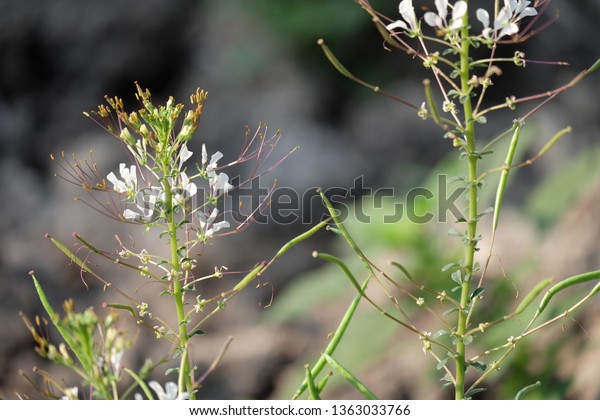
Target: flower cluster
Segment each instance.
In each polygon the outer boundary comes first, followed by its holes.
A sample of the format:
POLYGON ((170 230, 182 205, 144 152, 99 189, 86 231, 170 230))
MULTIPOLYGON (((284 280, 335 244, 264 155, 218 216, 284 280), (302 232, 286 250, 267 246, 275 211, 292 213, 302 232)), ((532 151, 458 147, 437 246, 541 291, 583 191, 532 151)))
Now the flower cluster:
POLYGON ((493 23, 493 27, 490 27, 490 18, 488 12, 481 8, 476 11, 477 19, 483 24, 484 28, 482 34, 485 39, 496 41, 503 37, 516 34, 519 30, 518 22, 526 17, 534 16, 538 13, 534 7, 529 7, 530 1, 522 0, 504 0, 504 7, 500 10, 493 23))
MULTIPOLYGON (((504 5, 495 17, 491 27, 489 13, 484 9, 479 8, 476 12, 477 19, 484 25, 481 36, 486 40, 495 42, 504 37, 516 34, 519 30, 518 23, 523 19, 537 14, 536 8, 529 6, 531 2, 527 0, 504 0, 504 5)), ((463 19, 468 9, 466 1, 460 0, 452 5, 446 0, 435 0, 437 13, 429 11, 424 14, 423 19, 430 26, 445 34, 453 33, 463 27, 463 19), (448 19, 450 9, 452 13, 452 18, 448 19)), ((416 36, 420 34, 420 23, 416 15, 412 0, 402 0, 399 4, 399 12, 402 18, 387 25, 387 29, 392 32, 397 29, 401 29, 411 36, 416 36)))
MULTIPOLYGON (((215 203, 220 196, 229 192, 233 187, 229 181, 229 176, 223 172, 217 173, 218 162, 224 155, 220 152, 213 153, 209 161, 205 143, 202 147, 202 154, 201 169, 199 174, 191 178, 186 173, 183 166, 193 154, 184 143, 178 154, 176 175, 168 178, 169 186, 172 193, 172 205, 184 209, 187 201, 197 195, 198 189, 192 178, 200 177, 208 180, 208 202, 215 203)), ((114 191, 126 195, 129 201, 137 207, 137 211, 128 208, 123 211, 122 215, 126 220, 146 223, 151 222, 162 215, 165 205, 166 195, 162 185, 152 185, 150 181, 145 184, 138 183, 137 167, 134 165, 128 166, 122 162, 119 166, 120 179, 113 171, 105 178, 112 183, 114 191)), ((211 237, 219 230, 230 226, 227 221, 215 222, 219 212, 216 207, 207 216, 203 210, 198 210, 199 234, 204 238, 211 237)))
POLYGON ((463 17, 467 11, 467 3, 464 1, 457 1, 452 8, 452 18, 449 23, 447 20, 449 5, 447 0, 436 0, 435 3, 438 13, 430 12, 425 13, 424 18, 425 22, 430 26, 443 31, 454 31, 460 29, 463 23, 463 17))

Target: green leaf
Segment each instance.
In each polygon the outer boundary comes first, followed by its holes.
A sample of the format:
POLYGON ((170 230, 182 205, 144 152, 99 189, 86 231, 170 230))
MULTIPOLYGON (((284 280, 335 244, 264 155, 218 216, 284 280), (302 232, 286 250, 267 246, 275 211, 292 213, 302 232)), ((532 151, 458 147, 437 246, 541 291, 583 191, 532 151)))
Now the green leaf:
POLYGON ((449 358, 443 358, 445 359, 441 359, 436 366, 436 369, 439 370, 443 369, 443 368, 447 363, 449 360, 449 358))
POLYGON ((455 270, 451 275, 451 279, 456 283, 459 285, 461 285, 463 284, 462 273, 460 270, 455 270))
POLYGON ((174 367, 166 370, 165 375, 166 376, 167 376, 173 373, 178 374, 179 372, 179 367, 174 367))
POLYGON ((188 335, 188 338, 190 338, 195 335, 203 335, 206 333, 202 330, 197 330, 193 332, 188 335))
POLYGON ((470 300, 472 300, 478 296, 482 295, 485 289, 486 288, 480 287, 478 288, 477 288, 471 293, 470 300))
POLYGON ((453 263, 446 264, 442 269, 441 271, 444 272, 450 269, 451 268, 455 267, 459 267, 460 265, 457 263, 453 262, 453 263))
POLYGON ((487 365, 485 363, 481 363, 481 362, 476 361, 474 362, 470 362, 469 364, 479 371, 483 372, 487 369, 487 365))

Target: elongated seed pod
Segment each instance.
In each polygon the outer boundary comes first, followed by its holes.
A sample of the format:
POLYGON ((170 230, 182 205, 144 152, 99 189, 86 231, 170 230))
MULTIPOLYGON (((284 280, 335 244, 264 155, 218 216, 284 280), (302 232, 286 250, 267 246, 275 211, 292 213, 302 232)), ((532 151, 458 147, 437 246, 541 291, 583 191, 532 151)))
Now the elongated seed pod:
MULTIPOLYGON (((600 279, 600 270, 572 276, 560 282, 551 288, 544 296, 541 302, 537 312, 536 317, 545 309, 549 302, 555 294, 569 287, 586 282, 600 279)), ((596 292, 600 290, 600 286, 596 286, 594 289, 596 292)))
POLYGON ((254 280, 259 274, 266 266, 266 262, 263 261, 263 262, 258 265, 239 282, 233 287, 233 291, 238 292, 242 290, 248 286, 252 280, 254 280))
POLYGON ((518 306, 514 313, 520 314, 533 302, 552 281, 550 277, 539 282, 525 297, 518 306))
POLYGON ((63 244, 59 241, 51 236, 46 232, 45 237, 51 240, 53 244, 74 262, 86 271, 92 273, 93 271, 74 253, 70 250, 63 244))
POLYGON ((325 358, 330 366, 350 383, 355 388, 365 397, 370 400, 378 400, 378 398, 359 380, 343 366, 330 356, 325 354, 325 358))
POLYGON ((501 173, 497 191, 495 201, 493 219, 493 231, 496 231, 499 221, 500 209, 502 205, 503 198, 506 187, 508 177, 517 145, 519 140, 519 135, 521 127, 521 123, 518 121, 515 123, 513 136, 510 143, 508 152, 505 160, 504 167, 501 173))

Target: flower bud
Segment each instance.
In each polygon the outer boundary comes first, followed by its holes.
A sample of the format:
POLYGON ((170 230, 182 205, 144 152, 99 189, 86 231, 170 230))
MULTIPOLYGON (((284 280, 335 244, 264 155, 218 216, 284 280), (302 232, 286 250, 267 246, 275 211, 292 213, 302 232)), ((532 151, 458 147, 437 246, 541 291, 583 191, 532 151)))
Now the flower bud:
POLYGON ((120 134, 120 137, 126 144, 131 145, 135 144, 135 139, 131 134, 128 129, 129 128, 123 128, 123 129, 120 134))

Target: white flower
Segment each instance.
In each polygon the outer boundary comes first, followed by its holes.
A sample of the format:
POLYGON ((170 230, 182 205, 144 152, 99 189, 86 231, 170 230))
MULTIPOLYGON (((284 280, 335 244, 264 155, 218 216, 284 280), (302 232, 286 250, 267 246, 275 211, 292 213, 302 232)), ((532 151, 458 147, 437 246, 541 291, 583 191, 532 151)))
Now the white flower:
POLYGON ((123 213, 124 218, 128 220, 133 220, 140 219, 143 221, 148 221, 152 218, 157 206, 157 201, 164 201, 164 193, 160 187, 153 187, 141 189, 136 194, 136 206, 141 212, 137 212, 127 208, 123 213))
POLYGON ((225 194, 234 187, 229 183, 229 179, 228 175, 222 172, 209 178, 209 183, 211 195, 213 197, 219 196, 221 191, 225 194))
POLYGON ((166 390, 164 390, 160 384, 156 381, 150 381, 148 384, 154 391, 156 393, 159 400, 183 400, 188 398, 189 394, 186 392, 180 393, 177 385, 173 382, 167 382, 165 385, 166 390))
POLYGON ((106 178, 113 184, 115 192, 131 194, 137 189, 137 177, 135 164, 128 168, 126 166, 124 162, 119 165, 120 174, 123 181, 118 179, 112 171, 106 178))
POLYGON ((463 17, 467 11, 467 3, 461 0, 456 2, 452 8, 452 19, 449 24, 447 23, 448 7, 449 7, 448 0, 435 0, 435 2, 438 13, 430 12, 425 13, 424 18, 425 21, 429 26, 450 31, 456 30, 462 27, 463 17))
POLYGON ((181 188, 188 193, 188 197, 192 197, 196 194, 197 190, 197 186, 192 182, 190 181, 188 175, 187 177, 186 173, 182 172, 181 175, 181 188))
POLYGON ((211 159, 207 166, 208 157, 205 144, 203 144, 202 149, 202 166, 206 171, 208 176, 211 177, 211 173, 214 174, 217 168, 217 162, 223 157, 222 153, 218 151, 211 156, 211 159))
POLYGON ((113 374, 117 377, 119 376, 122 366, 122 359, 124 354, 124 350, 118 350, 113 347, 111 350, 110 363, 112 368, 113 374))
POLYGON ((223 221, 214 223, 218 214, 218 209, 214 208, 211 213, 208 219, 203 211, 198 211, 198 217, 201 229, 204 231, 203 235, 206 239, 212 237, 215 233, 224 228, 229 228, 230 226, 229 221, 223 221))
POLYGON ((484 27, 482 34, 486 39, 498 40, 503 37, 512 35, 520 31, 517 23, 525 17, 538 15, 535 7, 528 7, 531 2, 526 0, 504 0, 504 6, 499 12, 495 19, 492 27, 490 27, 490 18, 488 12, 483 9, 476 10, 477 19, 481 22, 484 27))
POLYGON ((187 199, 194 196, 197 192, 197 186, 192 182, 190 180, 186 173, 182 172, 180 174, 180 185, 176 185, 175 182, 170 182, 173 193, 173 201, 174 205, 180 205, 184 204, 187 199))
POLYGON ((217 163, 223 156, 222 152, 217 152, 212 155, 209 163, 208 160, 208 156, 205 145, 203 143, 202 150, 202 167, 205 171, 209 181, 210 193, 212 197, 216 197, 223 193, 225 194, 234 187, 228 182, 229 178, 227 174, 223 173, 216 174, 217 163))
POLYGON ((398 20, 386 26, 386 27, 390 32, 397 28, 401 28, 407 31, 416 33, 419 31, 419 27, 412 1, 413 0, 402 0, 399 5, 399 12, 404 20, 398 20))
POLYGON ((193 152, 189 151, 186 144, 184 143, 181 147, 178 158, 179 162, 179 168, 181 171, 182 166, 193 154, 193 152))
POLYGON ((66 388, 63 390, 64 396, 61 397, 61 400, 78 400, 78 388, 75 386, 70 388, 66 388))

